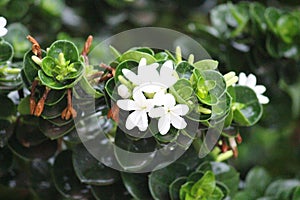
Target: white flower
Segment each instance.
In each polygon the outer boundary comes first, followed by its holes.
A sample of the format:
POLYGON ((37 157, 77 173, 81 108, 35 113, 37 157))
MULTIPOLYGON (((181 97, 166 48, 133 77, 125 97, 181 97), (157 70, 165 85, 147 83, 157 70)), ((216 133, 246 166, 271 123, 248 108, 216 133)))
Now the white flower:
POLYGON ((0 17, 0 37, 2 37, 6 35, 8 31, 5 27, 7 23, 7 21, 4 17, 0 17))
POLYGON ((166 89, 172 86, 177 80, 176 72, 173 68, 173 64, 171 60, 166 61, 162 66, 159 73, 157 69, 160 65, 158 63, 154 63, 149 65, 146 64, 146 59, 142 58, 139 63, 138 67, 138 71, 137 74, 128 69, 122 69, 122 72, 127 79, 137 86, 141 86, 141 90, 147 93, 154 93, 162 89, 166 89))
POLYGON ((266 87, 262 85, 256 85, 257 80, 256 79, 255 75, 251 74, 248 75, 248 78, 243 72, 239 74, 239 78, 238 85, 247 86, 254 90, 260 103, 263 104, 267 104, 269 102, 269 98, 263 95, 262 94, 266 91, 266 87))
POLYGON ((144 95, 141 91, 138 91, 134 90, 133 93, 133 100, 127 99, 122 100, 118 100, 117 103, 118 107, 124 110, 129 111, 134 111, 128 117, 126 121, 125 127, 129 130, 133 129, 134 127, 138 127, 140 131, 144 131, 147 129, 148 125, 148 118, 147 113, 154 107, 153 100, 154 99, 146 99, 144 95))
POLYGON ((124 99, 126 99, 130 97, 131 95, 131 94, 128 88, 123 84, 122 84, 118 86, 117 91, 118 89, 118 94, 124 99))
POLYGON ((161 95, 161 99, 163 106, 163 107, 152 108, 149 113, 150 118, 157 118, 159 117, 158 123, 158 127, 160 134, 164 135, 168 133, 171 124, 177 129, 184 129, 187 125, 186 121, 181 116, 185 115, 188 113, 189 109, 187 105, 181 104, 175 105, 176 103, 174 96, 171 94, 167 93, 162 97, 161 95))

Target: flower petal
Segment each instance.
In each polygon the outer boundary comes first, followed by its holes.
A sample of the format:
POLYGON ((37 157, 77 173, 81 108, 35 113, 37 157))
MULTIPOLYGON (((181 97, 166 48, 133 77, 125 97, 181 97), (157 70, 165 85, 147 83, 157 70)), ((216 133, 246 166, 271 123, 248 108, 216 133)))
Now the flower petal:
POLYGON ((158 120, 158 128, 161 135, 163 135, 167 134, 170 128, 170 116, 171 115, 167 114, 165 115, 158 120))
POLYGON ((179 104, 177 105, 173 108, 171 109, 172 113, 177 114, 175 115, 180 115, 182 116, 187 114, 189 110, 189 107, 187 105, 183 104, 179 104))
POLYGON ((256 93, 257 94, 262 94, 266 91, 266 87, 262 85, 258 85, 256 86, 255 86, 254 90, 256 93))
POLYGON ((168 92, 165 96, 164 94, 162 101, 163 101, 163 105, 167 108, 172 108, 174 107, 176 103, 175 99, 173 95, 169 93, 168 92))
POLYGON ((123 100, 118 100, 117 103, 118 107, 122 109, 123 110, 129 111, 134 110, 140 109, 139 108, 133 100, 125 99, 123 100))
POLYGON ((171 117, 171 122, 173 126, 177 129, 184 129, 187 125, 187 124, 184 119, 184 118, 181 117, 177 115, 172 114, 171 117))
POLYGON ((142 111, 141 110, 141 115, 139 116, 141 116, 139 121, 137 125, 140 131, 146 131, 148 127, 148 117, 146 112, 142 111))
POLYGON ((126 121, 125 127, 129 130, 131 130, 136 126, 138 126, 139 122, 141 119, 141 111, 135 111, 131 113, 128 117, 126 121))
POLYGON ((255 75, 251 74, 249 74, 246 82, 246 85, 251 88, 254 88, 256 84, 256 80, 257 82, 255 75))
POLYGON ((123 84, 122 84, 118 86, 117 91, 118 89, 118 94, 123 98, 125 99, 130 97, 131 94, 130 93, 128 88, 123 84))
POLYGON ((268 104, 269 102, 269 98, 263 95, 259 94, 260 95, 257 95, 259 102, 259 103, 264 104, 268 104))
POLYGON ((154 102, 154 105, 160 106, 163 105, 163 101, 162 100, 164 96, 166 91, 165 89, 160 89, 162 90, 157 91, 154 96, 153 98, 154 102))
POLYGON ((164 108, 162 107, 158 107, 156 108, 152 108, 149 113, 149 117, 154 118, 156 118, 164 116, 166 113, 164 108))
POLYGON ((133 99, 140 104, 141 103, 147 100, 146 99, 146 98, 140 89, 134 89, 133 94, 133 99))
POLYGON ((2 17, 0 17, 0 27, 5 27, 7 23, 7 22, 6 18, 2 17))
POLYGON ((136 85, 138 85, 142 82, 141 81, 137 75, 131 71, 127 69, 122 69, 122 72, 125 77, 131 82, 136 85))
POLYGON ((6 35, 8 31, 6 28, 1 28, 0 31, 0 37, 2 37, 6 35))
POLYGON ((147 61, 146 58, 141 58, 141 59, 139 63, 138 67, 145 66, 147 65, 147 61))
POLYGON ((245 74, 246 73, 241 72, 239 75, 238 85, 246 85, 247 78, 245 74))

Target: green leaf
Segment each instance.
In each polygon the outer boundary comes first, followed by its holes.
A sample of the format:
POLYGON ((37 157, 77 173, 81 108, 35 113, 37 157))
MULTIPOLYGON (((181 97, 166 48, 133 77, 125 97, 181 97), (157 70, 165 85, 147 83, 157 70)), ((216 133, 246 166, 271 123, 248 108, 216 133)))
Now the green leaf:
POLYGON ((147 61, 147 65, 151 64, 156 62, 156 61, 155 57, 147 53, 142 52, 138 51, 134 51, 130 50, 128 51, 123 54, 122 55, 119 59, 120 62, 122 62, 126 60, 133 60, 137 62, 138 62, 143 58, 145 58, 147 61))
MULTIPOLYGON (((38 71, 40 68, 40 66, 35 63, 32 59, 33 54, 31 49, 24 54, 23 61, 23 70, 22 70, 24 73, 26 78, 29 83, 33 82, 34 80, 38 75, 38 71)), ((42 56, 45 56, 46 54, 46 52, 44 51, 42 51, 42 56)), ((23 77, 23 81, 25 80, 23 77)))
POLYGON ((77 176, 82 183, 85 183, 91 185, 108 185, 112 184, 117 181, 120 177, 119 172, 111 168, 107 167, 99 161, 93 157, 81 143, 80 145, 76 145, 76 146, 73 150, 72 158, 74 169, 76 173, 77 176))
POLYGON ((70 132, 74 127, 74 123, 69 123, 63 126, 58 126, 45 119, 39 118, 39 127, 42 133, 47 137, 51 139, 56 139, 61 137, 70 132))
POLYGON ((141 139, 133 137, 127 137, 125 133, 118 127, 116 132, 115 141, 115 146, 114 150, 115 156, 118 162, 124 170, 129 171, 138 171, 145 168, 150 165, 156 153, 155 149, 157 143, 153 137, 147 138, 141 138, 141 139), (133 156, 133 153, 141 153, 141 156, 133 156))
POLYGON ((154 56, 158 63, 159 62, 164 62, 168 60, 169 59, 169 55, 165 52, 159 52, 154 55, 154 56))
POLYGON ((236 86, 228 89, 231 96, 233 99, 233 120, 241 126, 251 126, 258 122, 262 115, 262 106, 258 101, 256 94, 251 88, 244 86, 236 86))
POLYGON ((28 97, 23 98, 20 102, 17 108, 18 112, 22 115, 30 115, 30 96, 26 96, 28 97))
POLYGON ((53 58, 57 58, 58 60, 58 55, 61 53, 63 53, 66 60, 66 61, 70 61, 70 63, 78 62, 79 60, 79 55, 78 50, 74 43, 71 42, 66 40, 59 40, 55 42, 50 46, 48 51, 47 52, 47 56, 49 56, 53 58))
POLYGON ((152 196, 155 200, 168 199, 170 198, 169 193, 169 186, 173 181, 179 177, 187 175, 187 171, 185 166, 181 164, 178 164, 174 163, 166 167, 152 172, 149 176, 149 186, 152 196))
POLYGON ((299 186, 297 187, 296 187, 293 193, 293 195, 292 199, 297 200, 295 199, 300 199, 300 186, 299 186))
POLYGON ((12 59, 14 51, 13 52, 13 48, 11 44, 3 40, 1 40, 0 43, 0 63, 6 62, 12 59))
POLYGON ((121 172, 123 183, 125 186, 127 190, 134 198, 134 199, 145 200, 150 200, 152 199, 148 186, 148 175, 146 174, 141 174, 129 173, 121 172))
POLYGON ((201 60, 195 63, 194 64, 195 68, 199 69, 200 71, 205 70, 213 70, 217 69, 218 65, 218 61, 210 59, 203 59, 205 60, 201 60))
MULTIPOLYGON (((179 193, 180 195, 180 190, 181 186, 185 184, 187 182, 187 178, 185 177, 180 177, 176 179, 169 185, 169 193, 171 200, 179 200, 180 198, 179 193)), ((184 196, 183 194, 182 196, 184 196)))
POLYGON ((50 92, 49 92, 46 100, 45 101, 45 105, 49 106, 53 106, 57 104, 62 101, 65 96, 66 92, 65 90, 50 90, 50 92))
POLYGON ((179 198, 182 200, 191 200, 196 198, 193 195, 192 197, 190 193, 192 186, 193 188, 194 182, 187 182, 181 186, 179 194, 179 198))
POLYGON ((0 177, 4 177, 2 176, 9 171, 12 166, 13 162, 13 155, 9 148, 5 147, 4 148, 0 148, 0 164, 1 162, 0 169, 0 177))
POLYGON ((51 175, 51 165, 46 161, 38 159, 34 160, 30 163, 29 179, 31 187, 34 191, 41 199, 46 200, 58 199, 62 197, 61 196, 56 189, 53 182, 51 175))
POLYGON ((129 49, 132 51, 137 51, 146 53, 150 55, 154 56, 154 52, 151 48, 147 47, 136 47, 129 49))
POLYGON ((115 184, 107 186, 92 186, 91 188, 93 196, 98 200, 108 199, 112 200, 116 200, 120 199, 125 200, 132 200, 132 198, 128 193, 128 192, 124 186, 125 185, 121 182, 120 182, 115 183, 115 184))
POLYGON ((258 197, 263 196, 265 190, 271 181, 271 177, 267 171, 263 168, 259 167, 253 167, 248 173, 246 177, 245 184, 245 188, 250 191, 251 191, 256 194, 255 197, 258 197))
POLYGON ((44 107, 43 111, 41 115, 44 119, 51 119, 61 116, 62 111, 67 107, 67 99, 65 98, 63 99, 53 106, 44 105, 44 107))
POLYGON ((78 84, 84 91, 87 95, 84 97, 90 96, 96 99, 97 98, 99 98, 103 96, 103 94, 94 88, 89 82, 85 76, 83 76, 78 83, 78 84))
POLYGON ((91 198, 91 194, 90 193, 87 185, 83 183, 80 182, 75 173, 72 163, 72 152, 69 150, 65 150, 58 154, 55 160, 52 171, 52 175, 55 185, 55 186, 60 193, 66 198, 71 199, 87 199, 91 198))
POLYGON ((19 118, 19 122, 15 128, 15 132, 17 140, 24 146, 26 147, 35 146, 40 144, 48 139, 48 138, 44 136, 41 132, 38 127, 38 118, 31 115, 27 115, 29 116, 22 116, 19 118))
POLYGON ((197 181, 192 187, 190 192, 192 196, 196 197, 197 198, 203 198, 208 197, 212 194, 215 189, 216 186, 215 177, 212 171, 207 171, 200 180, 197 181))
POLYGON ((181 61, 183 62, 178 63, 176 67, 175 68, 175 69, 179 76, 179 78, 186 79, 190 79, 191 76, 194 68, 194 66, 189 63, 185 61, 181 61))
POLYGON ((47 57, 43 58, 42 62, 42 66, 41 67, 44 73, 48 76, 53 77, 54 75, 53 76, 54 72, 53 70, 56 66, 56 64, 55 59, 49 56, 45 56, 47 57))
POLYGON ((16 107, 12 101, 12 100, 5 96, 0 95, 1 108, 0 119, 5 119, 15 115, 16 113, 16 107))
POLYGON ((294 188, 299 187, 300 185, 300 181, 295 179, 289 179, 285 180, 278 180, 274 182, 271 183, 268 187, 265 192, 265 196, 274 196, 279 199, 287 199, 292 195, 294 188))
POLYGON ((136 71, 138 66, 138 62, 134 60, 126 60, 122 62, 116 67, 115 75, 114 78, 116 83, 118 83, 119 79, 119 75, 122 75, 124 78, 123 72, 122 74, 122 69, 127 69, 136 71))
POLYGON ((270 7, 266 8, 264 15, 268 26, 271 31, 275 34, 277 34, 277 29, 276 25, 278 20, 279 19, 281 14, 279 10, 273 7, 270 7))
POLYGON ((208 200, 222 200, 224 196, 224 195, 221 189, 217 187, 216 187, 212 194, 208 197, 208 200))
POLYGON ((267 26, 264 14, 266 7, 261 4, 257 2, 255 2, 250 4, 250 11, 249 9, 250 16, 254 21, 257 25, 261 31, 266 31, 267 27, 267 26))
POLYGON ((299 35, 300 31, 298 25, 300 22, 298 18, 290 14, 280 16, 277 22, 276 27, 277 32, 283 41, 287 43, 292 43, 297 35, 299 35))
MULTIPOLYGON (((8 29, 8 33, 5 37, 6 40, 10 43, 11 43, 14 49, 14 57, 19 58, 23 58, 23 55, 31 48, 31 44, 30 43, 26 38, 29 33, 28 29, 23 25, 20 23, 12 23, 14 24, 10 24, 7 28, 8 29)), ((23 10, 27 9, 23 7, 22 10, 23 10)), ((21 6, 23 5, 19 5, 17 6, 21 6)))
POLYGON ((9 142, 9 146, 13 153, 19 157, 26 160, 40 159, 44 159, 46 160, 53 156, 57 149, 57 141, 53 141, 47 140, 37 145, 28 147, 24 147, 22 144, 21 145, 14 134, 10 139, 9 142))
POLYGON ((68 88, 72 88, 79 80, 80 82, 80 77, 74 80, 67 80, 63 82, 59 82, 54 78, 48 76, 41 70, 38 71, 38 76, 43 85, 47 86, 52 89, 56 90, 60 90, 68 88))
POLYGON ((300 87, 300 80, 299 80, 295 83, 292 85, 288 85, 282 78, 279 82, 279 87, 289 95, 292 100, 292 105, 291 105, 293 117, 297 118, 300 114, 300 95, 298 91, 299 91, 300 87))
POLYGON ((236 193, 238 189, 239 179, 239 173, 232 167, 231 166, 224 163, 218 162, 211 162, 210 164, 212 170, 215 175, 216 179, 217 180, 225 184, 228 188, 230 192, 229 195, 232 196, 236 193))

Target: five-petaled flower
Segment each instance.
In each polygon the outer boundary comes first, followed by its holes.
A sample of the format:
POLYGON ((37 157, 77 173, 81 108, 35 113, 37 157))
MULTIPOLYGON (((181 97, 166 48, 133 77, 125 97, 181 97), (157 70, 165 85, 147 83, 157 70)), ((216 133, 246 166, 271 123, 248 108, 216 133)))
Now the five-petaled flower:
POLYGON ((262 85, 256 85, 257 80, 255 76, 256 75, 250 74, 249 73, 248 78, 245 73, 244 74, 243 72, 239 74, 239 78, 238 85, 247 86, 254 90, 260 103, 262 104, 266 104, 269 103, 269 98, 263 95, 262 94, 266 91, 266 87, 262 85))
POLYGON ((5 27, 7 23, 7 21, 4 17, 0 17, 0 37, 2 37, 6 35, 8 31, 5 27))
POLYGON ((154 99, 146 99, 146 98, 143 93, 139 90, 134 90, 133 93, 133 100, 129 99, 122 99, 117 101, 117 103, 118 107, 124 110, 129 111, 133 111, 128 117, 126 121, 125 127, 129 130, 133 129, 134 127, 138 127, 140 131, 144 131, 147 129, 148 125, 148 117, 147 113, 154 107, 153 100, 154 99))
POLYGON ((189 110, 188 106, 184 104, 177 104, 176 106, 176 102, 174 96, 171 94, 167 93, 167 94, 160 96, 163 107, 159 107, 153 108, 150 110, 149 115, 151 118, 159 118, 158 123, 158 127, 160 134, 164 135, 167 134, 169 130, 171 125, 177 129, 184 129, 187 125, 186 121, 180 116, 183 116, 187 114, 189 110))

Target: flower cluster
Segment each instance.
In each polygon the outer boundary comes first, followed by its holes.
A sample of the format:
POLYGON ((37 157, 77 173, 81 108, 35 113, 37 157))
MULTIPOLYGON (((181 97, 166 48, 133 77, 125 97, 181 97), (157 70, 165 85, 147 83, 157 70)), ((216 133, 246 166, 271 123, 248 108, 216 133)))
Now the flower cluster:
POLYGON ((146 131, 149 125, 148 118, 159 118, 158 123, 158 129, 161 135, 167 134, 171 127, 171 125, 177 129, 184 129, 187 125, 187 124, 182 116, 186 115, 190 108, 184 104, 176 104, 176 100, 172 94, 167 92, 170 87, 175 84, 178 79, 178 76, 176 72, 173 68, 173 64, 171 60, 166 61, 161 67, 159 72, 157 69, 160 64, 155 63, 148 65, 146 59, 142 57, 137 68, 137 74, 128 69, 122 69, 122 72, 125 77, 121 76, 118 77, 121 83, 118 87, 118 93, 123 99, 118 100, 117 103, 118 107, 127 111, 133 111, 129 115, 126 121, 125 127, 130 130, 137 126, 140 131, 146 131))

